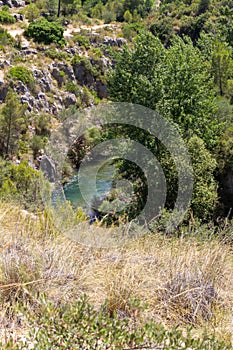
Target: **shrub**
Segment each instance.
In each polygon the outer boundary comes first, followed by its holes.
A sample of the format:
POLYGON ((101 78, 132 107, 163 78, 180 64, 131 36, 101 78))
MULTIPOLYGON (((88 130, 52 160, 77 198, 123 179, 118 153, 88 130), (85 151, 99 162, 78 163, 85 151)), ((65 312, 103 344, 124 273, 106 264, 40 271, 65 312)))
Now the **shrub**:
MULTIPOLYGON (((113 349, 117 350, 124 349, 141 349, 145 348, 171 350, 188 349, 199 350, 212 349, 219 350, 230 349, 230 345, 219 342, 212 336, 203 335, 203 339, 194 339, 191 334, 191 330, 187 330, 185 335, 177 327, 167 331, 162 325, 150 321, 144 325, 140 325, 135 322, 131 322, 130 318, 120 318, 115 314, 110 316, 107 311, 108 304, 107 302, 97 311, 90 305, 85 297, 75 303, 69 304, 56 305, 47 301, 43 296, 40 310, 32 314, 25 308, 23 312, 28 323, 28 328, 32 330, 25 342, 34 344, 32 349, 42 350, 43 349, 82 349, 89 350, 94 349, 98 350, 113 349)), ((25 344, 21 342, 14 349, 23 349, 25 344)))
POLYGON ((52 49, 45 51, 45 55, 52 59, 55 59, 63 61, 67 61, 69 57, 69 54, 65 53, 66 52, 59 51, 52 49))
POLYGON ((0 11, 0 23, 11 24, 11 23, 15 23, 16 20, 15 19, 8 11, 4 10, 0 11))
POLYGON ((13 37, 8 33, 6 29, 2 28, 0 28, 0 48, 3 47, 5 47, 7 45, 14 45, 15 43, 15 41, 13 37))
POLYGON ((90 47, 90 41, 88 37, 78 34, 75 34, 73 37, 73 41, 77 43, 81 46, 82 46, 87 49, 91 48, 90 47))
POLYGON ((26 209, 30 209, 32 210, 43 206, 42 193, 41 191, 45 191, 47 186, 44 180, 41 172, 37 171, 30 166, 28 164, 26 161, 22 161, 18 166, 8 161, 4 161, 0 159, 0 199, 7 201, 13 201, 18 203, 26 209))
POLYGON ((63 45, 65 44, 65 40, 63 36, 64 30, 62 26, 58 23, 54 22, 50 22, 43 18, 35 22, 30 24, 26 31, 24 33, 26 37, 34 39, 36 42, 41 43, 43 42, 47 45, 54 43, 62 46, 63 45))
POLYGON ((31 3, 31 4, 27 6, 26 11, 26 18, 30 21, 28 22, 33 22, 35 20, 40 16, 40 12, 38 8, 35 4, 31 3))
POLYGON ((70 81, 70 83, 69 81, 66 85, 66 91, 72 93, 74 93, 76 97, 79 97, 81 93, 81 92, 78 86, 76 86, 78 85, 74 83, 70 81))
POLYGON ((8 77, 13 79, 17 81, 21 81, 25 84, 29 86, 32 86, 35 82, 32 72, 30 70, 23 66, 17 66, 10 68, 10 69, 8 73, 8 77))

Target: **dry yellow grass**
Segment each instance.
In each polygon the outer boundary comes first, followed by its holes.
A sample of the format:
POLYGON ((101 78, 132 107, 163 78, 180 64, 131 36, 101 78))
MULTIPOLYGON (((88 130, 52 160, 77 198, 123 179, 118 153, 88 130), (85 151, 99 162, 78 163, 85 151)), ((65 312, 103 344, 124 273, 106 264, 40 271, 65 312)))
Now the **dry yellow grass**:
MULTIPOLYGON (((23 332, 23 325, 18 322, 13 309, 15 302, 27 302, 31 307, 35 307, 38 294, 44 293, 52 300, 56 302, 75 300, 85 293, 97 308, 108 298, 108 310, 110 314, 116 312, 120 317, 129 316, 140 321, 151 318, 168 326, 179 324, 180 326, 193 325, 197 334, 205 328, 222 340, 233 341, 233 318, 232 314, 233 306, 233 260, 232 249, 229 245, 221 243, 218 239, 201 240, 195 237, 183 238, 170 238, 157 234, 149 234, 118 248, 97 249, 80 244, 58 233, 49 216, 44 214, 36 216, 28 214, 15 207, 1 203, 0 209, 0 322, 3 333, 11 327, 16 335, 23 332), (141 300, 141 307, 137 304, 136 300, 141 300)), ((81 225, 79 230, 94 230, 86 225, 81 225)))

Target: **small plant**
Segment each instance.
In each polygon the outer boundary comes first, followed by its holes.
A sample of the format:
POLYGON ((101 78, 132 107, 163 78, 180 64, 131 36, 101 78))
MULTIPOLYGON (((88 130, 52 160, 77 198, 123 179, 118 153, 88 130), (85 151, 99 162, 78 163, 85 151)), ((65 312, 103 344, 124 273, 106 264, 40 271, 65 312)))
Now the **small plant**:
POLYGON ((24 349, 24 346, 30 342, 32 345, 31 349, 43 350, 44 349, 67 349, 102 350, 113 349, 118 350, 127 349, 160 348, 166 350, 179 350, 183 349, 204 350, 212 349, 219 350, 231 349, 230 345, 216 341, 214 337, 204 334, 202 339, 194 339, 191 334, 191 329, 187 330, 185 335, 176 327, 170 330, 166 330, 162 325, 156 324, 152 321, 142 325, 136 323, 132 323, 130 318, 118 318, 116 314, 111 316, 105 311, 108 305, 107 301, 97 312, 88 302, 85 296, 75 303, 69 304, 56 305, 48 301, 43 296, 40 300, 40 309, 33 313, 26 308, 23 311, 29 329, 32 329, 24 342, 19 343, 11 349, 24 349))
POLYGON ((61 51, 58 51, 54 49, 50 49, 45 51, 45 55, 54 60, 55 59, 59 60, 60 61, 67 61, 69 58, 69 54, 66 53, 61 51))
POLYGON ((63 36, 64 30, 62 26, 58 23, 54 22, 50 22, 43 18, 35 22, 31 23, 27 29, 24 33, 26 37, 34 39, 35 41, 39 43, 43 43, 47 45, 53 43, 57 44, 61 46, 65 45, 65 40, 63 36))
POLYGON ((78 34, 76 34, 73 36, 73 40, 74 42, 79 44, 79 46, 83 46, 84 48, 89 49, 90 47, 90 41, 88 37, 78 34))
POLYGON ((10 45, 14 46, 15 45, 15 41, 13 37, 8 33, 6 29, 2 28, 0 28, 0 49, 6 47, 4 46, 10 45))
POLYGON ((17 66, 10 68, 10 69, 8 73, 8 77, 12 79, 17 81, 21 81, 25 84, 32 87, 33 86, 35 82, 32 72, 27 68, 23 66, 17 66))
POLYGON ((30 21, 28 22, 32 22, 38 18, 39 18, 40 14, 40 12, 38 8, 35 4, 32 3, 28 5, 26 9, 26 18, 30 21))
POLYGON ((67 92, 74 93, 76 97, 80 97, 81 93, 81 92, 78 86, 76 86, 78 85, 70 81, 66 84, 65 90, 66 89, 67 92))
POLYGON ((6 6, 4 6, 0 12, 0 23, 9 24, 15 23, 16 19, 15 21, 14 15, 13 17, 9 12, 9 8, 6 6))

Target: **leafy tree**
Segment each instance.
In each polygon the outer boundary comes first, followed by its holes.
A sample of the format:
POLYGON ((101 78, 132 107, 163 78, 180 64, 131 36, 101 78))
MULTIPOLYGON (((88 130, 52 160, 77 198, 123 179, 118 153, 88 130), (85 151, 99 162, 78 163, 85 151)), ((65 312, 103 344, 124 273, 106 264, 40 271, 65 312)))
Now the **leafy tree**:
POLYGON ((184 42, 181 38, 177 38, 173 42, 172 46, 168 49, 162 72, 162 86, 163 94, 157 106, 158 111, 162 113, 165 117, 172 119, 179 127, 185 137, 195 134, 202 138, 205 141, 208 148, 212 148, 216 140, 216 137, 220 131, 220 124, 216 114, 217 108, 215 100, 215 92, 213 86, 213 81, 209 71, 208 66, 205 62, 199 50, 193 46, 191 40, 184 42))
POLYGON ((187 146, 192 162, 194 173, 194 187, 191 204, 192 209, 195 216, 206 220, 210 218, 213 214, 217 206, 218 202, 217 188, 218 188, 217 184, 214 178, 214 172, 217 166, 217 162, 206 148, 204 142, 198 136, 194 136, 189 139, 187 146))
MULTIPOLYGON (((213 80, 209 71, 209 67, 198 48, 193 47, 191 40, 184 41, 180 38, 176 38, 168 49, 164 48, 159 39, 148 33, 140 33, 136 39, 132 48, 125 47, 115 68, 109 78, 109 87, 110 97, 115 101, 138 103, 147 107, 154 109, 177 126, 191 151, 192 159, 194 167, 195 179, 194 198, 192 204, 194 214, 205 220, 213 211, 214 206, 217 202, 216 187, 213 175, 216 163, 207 149, 213 149, 221 129, 221 123, 216 114, 217 110, 213 80)), ((129 127, 124 127, 124 136, 135 139, 150 149, 155 155, 163 167, 169 191, 166 204, 167 209, 171 209, 176 198, 178 179, 174 163, 171 157, 158 140, 154 140, 148 135, 141 135, 141 131, 136 131, 129 127)), ((126 161, 119 168, 121 173, 125 172, 129 176, 134 176, 134 181, 138 181, 141 176, 138 170, 126 161)), ((145 197, 144 185, 141 195, 143 201, 145 197)), ((119 133, 119 130, 115 129, 115 133, 119 133)))
POLYGON ((218 41, 216 41, 214 47, 214 49, 212 55, 212 72, 214 76, 214 79, 215 83, 218 87, 220 95, 222 96, 226 94, 228 90, 228 80, 232 75, 233 71, 232 50, 226 43, 218 41))
POLYGON ((166 117, 173 121, 178 125, 184 136, 189 136, 196 134, 207 142, 208 147, 212 147, 217 133, 220 127, 219 121, 216 117, 216 105, 214 97, 213 81, 209 72, 208 67, 198 48, 194 48, 190 40, 184 42, 181 38, 177 38, 167 50, 164 47, 158 38, 147 32, 138 35, 137 39, 135 40, 133 48, 125 47, 120 57, 116 66, 109 77, 109 89, 110 97, 115 101, 128 102, 137 103, 156 110, 166 117))
POLYGON ((1 111, 0 118, 1 141, 0 143, 4 146, 1 153, 6 157, 14 153, 17 149, 17 143, 19 139, 21 134, 26 128, 26 122, 27 122, 25 114, 27 107, 26 105, 23 105, 19 102, 17 94, 13 90, 9 90, 6 98, 6 102, 1 111))

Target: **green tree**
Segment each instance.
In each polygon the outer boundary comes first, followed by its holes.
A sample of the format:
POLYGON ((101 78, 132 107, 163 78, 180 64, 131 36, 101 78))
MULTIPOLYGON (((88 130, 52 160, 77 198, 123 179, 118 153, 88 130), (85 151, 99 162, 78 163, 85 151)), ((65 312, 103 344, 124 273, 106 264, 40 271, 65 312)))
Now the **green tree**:
POLYGON ((158 111, 168 118, 174 121, 179 127, 185 137, 189 137, 195 134, 202 138, 205 141, 208 148, 212 148, 215 142, 221 126, 216 115, 217 107, 215 99, 215 94, 213 82, 208 65, 203 58, 201 53, 198 48, 194 47, 190 39, 185 42, 180 38, 176 38, 170 47, 167 51, 166 59, 161 67, 162 83, 161 89, 163 93, 159 102, 156 107, 158 111))
POLYGON ((208 147, 212 147, 220 127, 219 121, 216 117, 216 112, 215 93, 212 79, 209 69, 198 48, 193 47, 191 40, 184 42, 181 38, 177 38, 168 49, 165 49, 160 40, 147 32, 138 35, 132 48, 126 47, 120 56, 116 66, 109 76, 109 89, 110 97, 115 101, 137 103, 156 110, 177 124, 185 137, 195 134, 204 139, 208 147))
POLYGON ((21 134, 26 128, 26 116, 25 114, 27 107, 26 105, 23 105, 19 102, 17 94, 13 90, 9 90, 6 99, 6 104, 2 107, 1 111, 0 118, 1 144, 3 145, 3 149, 2 154, 6 157, 15 152, 17 148, 17 143, 19 139, 21 134))
POLYGON ((228 79, 232 76, 233 72, 232 67, 233 69, 232 52, 232 48, 228 46, 225 42, 216 41, 214 47, 214 49, 212 55, 212 71, 214 78, 215 84, 218 86, 219 92, 221 96, 225 95, 228 91, 228 79))
POLYGON ((214 172, 217 166, 217 162, 211 154, 206 148, 204 142, 198 136, 194 136, 189 139, 187 144, 189 153, 191 158, 194 172, 194 188, 192 197, 191 206, 194 216, 201 218, 206 220, 211 218, 218 204, 218 196, 217 191, 218 187, 214 177, 214 172))
MULTIPOLYGON (((194 199, 191 204, 194 214, 205 220, 213 211, 214 205, 217 201, 216 186, 213 175, 216 163, 207 149, 213 149, 221 129, 221 124, 217 116, 217 105, 215 101, 215 90, 209 67, 198 48, 194 47, 191 40, 184 40, 177 38, 168 49, 164 48, 159 39, 148 33, 140 33, 135 41, 133 47, 125 47, 117 63, 109 78, 109 87, 110 97, 115 101, 138 103, 147 107, 154 109, 177 126, 190 149, 194 168, 195 178, 194 199)), ((163 167, 170 193, 167 197, 166 208, 172 209, 176 197, 178 182, 176 169, 169 153, 158 140, 152 140, 151 136, 135 130, 128 126, 124 128, 124 136, 135 139, 150 149, 160 162, 163 167)), ((121 173, 126 172, 128 177, 133 176, 136 183, 142 174, 134 166, 124 161, 119 168, 121 173)), ((145 198, 145 194, 141 192, 142 202, 145 198)), ((120 132, 116 128, 115 133, 120 132)))

